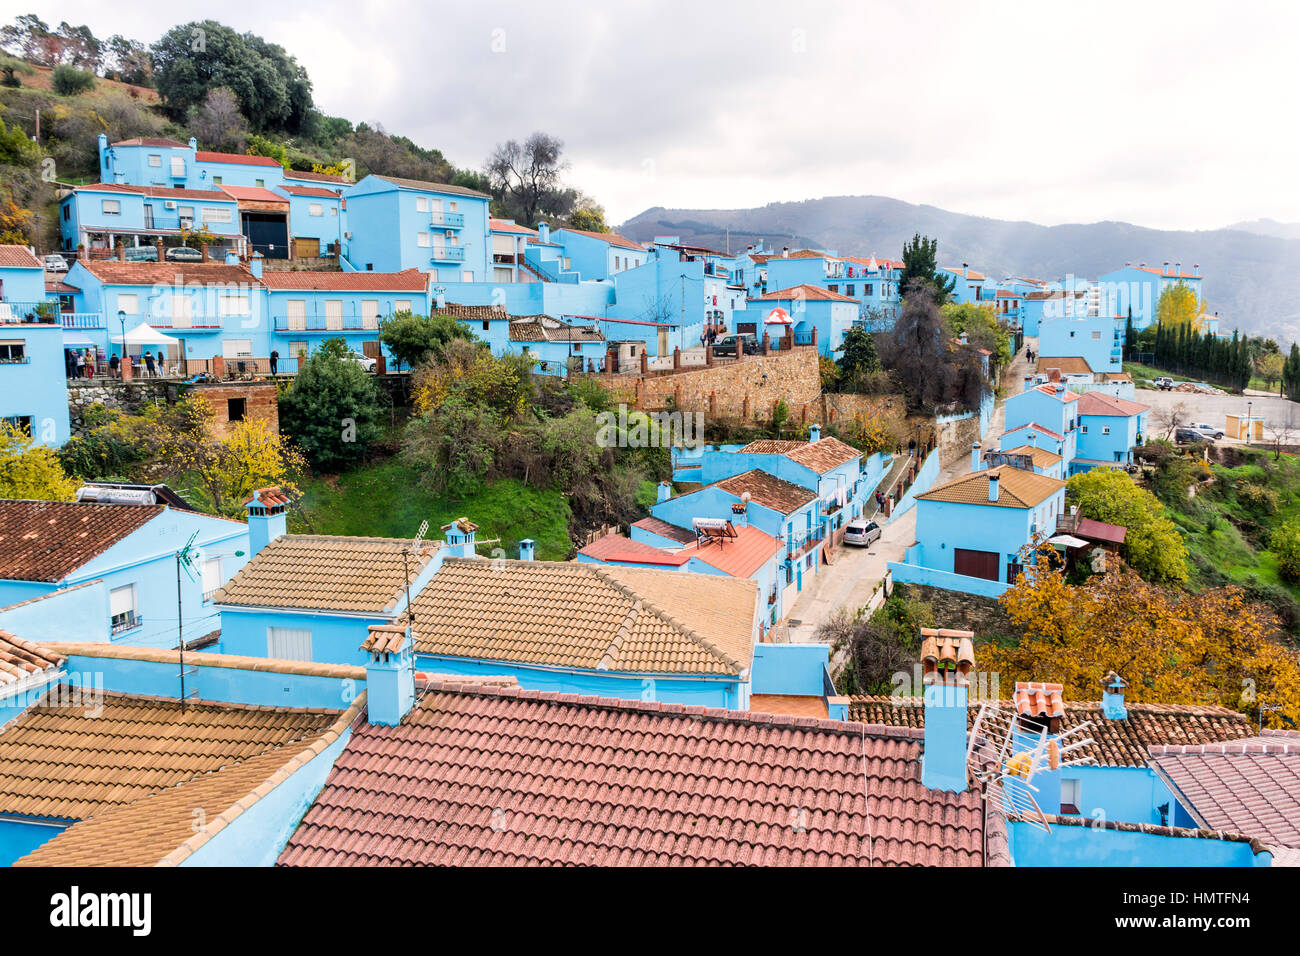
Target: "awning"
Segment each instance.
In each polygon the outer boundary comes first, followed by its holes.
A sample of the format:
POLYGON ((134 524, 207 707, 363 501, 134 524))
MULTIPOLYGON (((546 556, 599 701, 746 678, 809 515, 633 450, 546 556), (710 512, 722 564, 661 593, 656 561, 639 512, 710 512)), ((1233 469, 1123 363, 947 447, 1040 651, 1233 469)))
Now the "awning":
POLYGON ((96 343, 90 338, 84 334, 79 332, 65 330, 62 334, 63 344, 65 348, 72 348, 93 347, 96 343))
POLYGON ((787 325, 792 324, 791 318, 787 311, 777 306, 769 312, 764 321, 768 325, 787 325))
POLYGON ((123 344, 123 337, 128 345, 179 345, 181 340, 158 331, 143 321, 134 328, 125 333, 125 337, 120 335, 111 337, 111 341, 115 344, 123 344))
POLYGON ((1076 548, 1087 547, 1090 542, 1081 539, 1067 534, 1062 534, 1049 539, 1049 544, 1061 548, 1076 548))

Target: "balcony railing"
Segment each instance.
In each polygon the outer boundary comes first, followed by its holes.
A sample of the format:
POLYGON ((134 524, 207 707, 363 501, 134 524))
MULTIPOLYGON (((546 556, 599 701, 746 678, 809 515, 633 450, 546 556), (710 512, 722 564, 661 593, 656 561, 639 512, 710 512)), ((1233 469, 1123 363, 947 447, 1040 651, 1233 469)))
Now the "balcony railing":
POLYGON ((58 303, 50 300, 34 301, 4 300, 0 305, 0 323, 57 323, 58 303))
POLYGON ((110 620, 111 635, 117 635, 134 629, 143 625, 143 618, 139 616, 133 611, 128 614, 123 620, 114 622, 110 620))
POLYGON ((274 317, 274 330, 278 333, 307 332, 377 332, 382 318, 376 316, 372 317, 355 315, 331 316, 319 313, 298 317, 280 316, 274 317))
POLYGON ((462 228, 465 224, 465 220, 464 215, 460 213, 442 212, 431 212, 430 228, 462 228))
POLYGON ((431 252, 431 261, 464 261, 466 256, 464 247, 456 246, 434 246, 431 252))
POLYGON ((104 316, 100 313, 65 312, 60 314, 63 329, 102 329, 106 328, 104 316))

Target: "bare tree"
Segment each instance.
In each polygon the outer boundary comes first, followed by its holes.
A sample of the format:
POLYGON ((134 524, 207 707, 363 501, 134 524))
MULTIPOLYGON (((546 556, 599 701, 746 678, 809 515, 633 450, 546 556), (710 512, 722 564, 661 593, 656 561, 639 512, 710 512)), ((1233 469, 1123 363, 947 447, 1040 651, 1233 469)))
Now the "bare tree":
MULTIPOLYGON (((1275 461, 1280 460, 1281 450, 1284 445, 1290 445, 1295 431, 1294 412, 1289 409, 1285 420, 1272 423, 1267 426, 1268 433, 1273 440, 1275 455, 1275 461)), ((1251 429, 1249 421, 1246 428, 1251 429)))
POLYGON ((576 198, 576 192, 562 188, 561 177, 569 164, 562 160, 563 141, 542 132, 535 132, 521 143, 513 139, 497 145, 488 159, 484 169, 493 190, 508 212, 524 225, 535 226, 541 215, 548 214, 563 217, 568 215, 576 198))
POLYGON ((249 133, 246 121, 240 110, 239 101, 235 93, 227 87, 219 87, 208 92, 203 103, 190 111, 189 124, 199 140, 206 146, 215 150, 242 152, 246 146, 249 133))
POLYGON ((1156 421, 1157 426, 1165 431, 1164 438, 1168 440, 1173 435, 1177 428, 1187 420, 1188 410, 1185 403, 1179 402, 1172 406, 1164 409, 1157 414, 1156 421))

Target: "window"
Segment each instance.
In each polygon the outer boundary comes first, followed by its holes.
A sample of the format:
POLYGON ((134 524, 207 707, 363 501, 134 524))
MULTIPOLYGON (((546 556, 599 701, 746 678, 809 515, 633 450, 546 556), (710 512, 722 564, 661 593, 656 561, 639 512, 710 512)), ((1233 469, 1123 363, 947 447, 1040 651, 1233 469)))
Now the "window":
POLYGON ((1102 426, 1102 435, 1110 435, 1110 426, 1102 426))
POLYGON ((872 296, 873 292, 873 283, 865 283, 864 286, 864 296, 868 297, 872 296))
POLYGON ((0 340, 0 364, 26 364, 28 360, 25 351, 25 340, 0 340))
POLYGON ((1093 340, 1101 340, 1101 331, 1094 331, 1090 334, 1093 340))
POLYGON ((430 212, 429 200, 428 197, 422 196, 418 196, 416 199, 416 208, 418 212, 430 212))
POLYGON ((458 203, 456 201, 452 201, 448 203, 449 210, 453 213, 457 211, 458 207, 458 203))
POLYGON ((308 344, 304 341, 291 341, 289 345, 289 354, 301 362, 308 354, 308 344))
POLYGON ((1088 427, 1087 425, 1083 425, 1082 427, 1081 425, 1081 433, 1083 434, 1087 434, 1088 432, 1088 427))
POLYGON ((394 305, 394 312, 412 312, 412 300, 395 300, 394 305))
POLYGON ((337 217, 338 213, 338 207, 331 207, 330 212, 331 216, 337 217))
POLYGON ((290 300, 286 303, 287 307, 288 330, 293 331, 304 331, 306 328, 306 300, 290 300))
POLYGON ((148 165, 151 167, 160 168, 162 164, 162 158, 160 154, 150 154, 148 157, 148 165))
POLYGON ((70 220, 71 203, 64 203, 62 210, 62 217, 65 222, 70 220))
POLYGON ((255 179, 255 186, 265 188, 265 180, 261 178, 255 179))
POLYGON ((228 360, 233 359, 237 360, 243 358, 247 358, 252 357, 251 340, 229 339, 225 339, 222 343, 222 354, 223 358, 228 360))
POLYGON ((136 586, 131 584, 110 590, 110 621, 112 634, 116 635, 132 629, 140 625, 142 621, 138 614, 136 599, 136 586))
POLYGON ((429 233, 424 231, 417 234, 417 247, 427 248, 431 247, 431 237, 429 233))
POLYGON ((319 217, 323 216, 323 206, 319 203, 311 203, 309 206, 309 215, 313 217, 319 217))
POLYGON ((205 222, 218 223, 231 223, 233 219, 231 210, 227 208, 205 208, 202 212, 202 219, 205 222))
POLYGON ((475 282, 475 274, 473 270, 465 270, 462 274, 462 281, 467 282, 475 282))
POLYGON ((838 284, 828 284, 828 288, 830 292, 838 292, 839 290, 838 284))
POLYGON ((246 409, 246 401, 244 397, 227 398, 227 414, 228 422, 232 423, 236 423, 244 420, 246 409))
POLYGON ((1061 778, 1061 813, 1078 815, 1080 811, 1079 807, 1081 802, 1081 780, 1077 778, 1061 778))
POLYGON ((33 417, 20 415, 18 416, 7 416, 1 419, 0 421, 30 437, 33 433, 32 427, 33 423, 33 417))
POLYGON ((194 218, 194 206, 179 206, 178 211, 178 216, 182 227, 186 227, 192 225, 194 218))
POLYGON ((341 300, 330 300, 325 303, 326 330, 335 331, 342 330, 343 326, 343 304, 341 300))
POLYGON ((302 629, 278 627, 267 627, 268 656, 273 659, 307 661, 312 661, 312 632, 308 629, 302 629))
MULTIPOLYGON (((173 177, 183 177, 186 175, 185 168, 185 160, 183 156, 174 156, 170 158, 171 173, 173 177)), ((214 177, 214 183, 220 184, 220 177, 214 177)))
POLYGON ((210 600, 216 591, 220 589, 223 582, 221 570, 222 561, 220 557, 206 559, 201 566, 203 597, 205 601, 210 600))
POLYGON ((192 328, 192 303, 190 297, 179 289, 171 295, 172 317, 171 325, 175 328, 192 328))
POLYGON ((223 184, 223 177, 219 176, 213 176, 212 180, 214 185, 219 186, 223 184))
POLYGON ((250 300, 248 294, 223 294, 218 297, 218 306, 219 314, 223 316, 248 316, 251 311, 250 300))
POLYGON ((620 256, 616 255, 614 257, 614 267, 615 271, 618 271, 620 267, 620 256))
POLYGON ((486 332, 490 330, 490 321, 485 319, 482 323, 482 331, 486 332))
POLYGON ((138 314, 138 295, 133 293, 119 293, 116 297, 118 311, 126 313, 128 315, 134 315, 138 314))
POLYGON ((110 216, 119 216, 121 210, 120 205, 120 201, 115 199, 105 199, 101 201, 101 210, 103 215, 110 216))
POLYGON ((848 284, 846 287, 846 294, 850 296, 855 296, 855 284, 848 284))
POLYGON ((380 314, 379 303, 377 300, 363 300, 361 304, 362 320, 362 328, 368 330, 373 330, 378 328, 378 323, 380 314))

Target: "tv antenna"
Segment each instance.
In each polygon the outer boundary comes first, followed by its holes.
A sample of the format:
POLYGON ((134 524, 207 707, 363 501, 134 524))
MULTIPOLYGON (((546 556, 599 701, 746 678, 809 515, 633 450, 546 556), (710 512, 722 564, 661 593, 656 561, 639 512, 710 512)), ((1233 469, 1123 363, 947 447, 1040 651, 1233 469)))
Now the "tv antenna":
POLYGON ((202 558, 202 552, 194 544, 199 532, 195 531, 189 538, 186 543, 176 554, 178 633, 180 701, 181 714, 185 713, 188 696, 185 689, 185 679, 188 674, 193 675, 197 673, 197 667, 187 671, 184 657, 185 649, 183 608, 182 595, 182 571, 191 580, 195 580, 195 570, 202 558))

